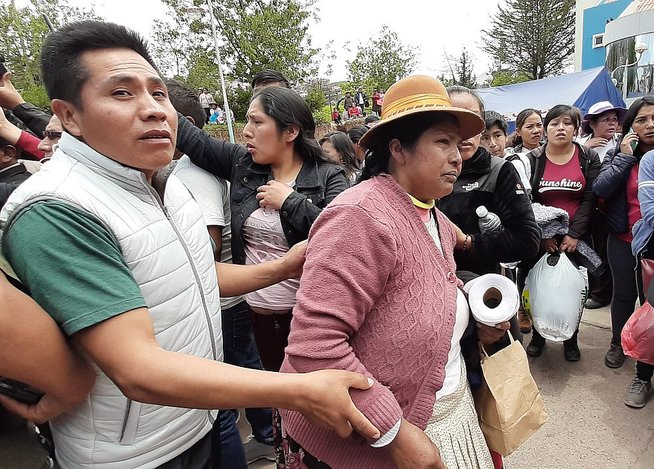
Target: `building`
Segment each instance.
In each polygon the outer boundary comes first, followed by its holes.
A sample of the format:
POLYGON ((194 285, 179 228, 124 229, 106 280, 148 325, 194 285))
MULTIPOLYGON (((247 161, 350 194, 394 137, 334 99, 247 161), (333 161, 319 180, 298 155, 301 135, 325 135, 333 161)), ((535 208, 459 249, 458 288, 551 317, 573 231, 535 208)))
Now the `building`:
POLYGON ((637 97, 646 94, 654 94, 654 0, 576 0, 575 70, 580 71, 604 65, 610 73, 616 85, 622 92, 627 103, 637 97))

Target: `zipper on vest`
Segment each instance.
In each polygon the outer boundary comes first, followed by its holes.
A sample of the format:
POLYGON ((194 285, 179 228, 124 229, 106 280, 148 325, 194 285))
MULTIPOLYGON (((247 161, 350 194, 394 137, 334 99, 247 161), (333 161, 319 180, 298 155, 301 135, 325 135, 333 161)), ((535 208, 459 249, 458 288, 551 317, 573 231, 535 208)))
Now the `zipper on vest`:
POLYGON ((211 316, 209 312, 205 295, 201 280, 194 263, 189 249, 181 233, 175 224, 167 209, 156 192, 150 186, 146 184, 149 191, 163 212, 170 224, 173 228, 178 238, 184 249, 194 275, 197 286, 198 286, 203 309, 209 330, 213 359, 217 360, 217 354, 216 349, 215 336, 211 320, 211 316))

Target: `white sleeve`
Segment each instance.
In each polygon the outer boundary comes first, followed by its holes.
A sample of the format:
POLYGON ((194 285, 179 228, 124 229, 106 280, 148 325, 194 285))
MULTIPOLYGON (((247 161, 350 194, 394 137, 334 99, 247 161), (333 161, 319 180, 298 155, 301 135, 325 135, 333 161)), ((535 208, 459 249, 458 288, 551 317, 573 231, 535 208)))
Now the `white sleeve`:
POLYGON ((392 442, 398 434, 401 424, 401 418, 390 430, 383 435, 376 441, 369 446, 376 448, 380 448, 386 446, 392 442))

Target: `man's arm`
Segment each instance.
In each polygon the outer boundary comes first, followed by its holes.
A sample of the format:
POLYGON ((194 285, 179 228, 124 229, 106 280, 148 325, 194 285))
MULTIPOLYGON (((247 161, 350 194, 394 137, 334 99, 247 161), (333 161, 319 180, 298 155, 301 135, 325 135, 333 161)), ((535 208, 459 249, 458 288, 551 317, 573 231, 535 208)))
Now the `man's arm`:
POLYGON ((0 396, 0 403, 10 410, 31 421, 40 423, 48 420, 73 407, 87 395, 93 385, 95 377, 93 369, 77 354, 71 350, 56 324, 32 299, 15 288, 0 273, 0 357, 0 375, 23 382, 46 393, 36 405, 28 405, 0 396))
POLYGON ((295 245, 280 259, 253 265, 239 265, 227 263, 216 263, 216 267, 219 283, 221 296, 239 296, 280 282, 290 278, 297 278, 301 276, 307 244, 306 240, 295 245))
POLYGON ((34 105, 27 103, 13 85, 11 81, 11 73, 7 71, 0 79, 0 107, 11 110, 15 116, 19 118, 26 126, 41 138, 43 137, 43 133, 50 120, 51 116, 35 107, 34 105))

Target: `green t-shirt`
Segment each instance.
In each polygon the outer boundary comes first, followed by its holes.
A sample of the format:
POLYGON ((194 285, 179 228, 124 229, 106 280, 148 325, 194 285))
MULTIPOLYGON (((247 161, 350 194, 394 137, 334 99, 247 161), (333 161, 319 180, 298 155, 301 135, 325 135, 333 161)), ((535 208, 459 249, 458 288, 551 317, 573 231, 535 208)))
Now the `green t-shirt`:
POLYGON ((93 216, 79 209, 58 201, 42 201, 32 205, 19 214, 10 229, 3 236, 2 251, 34 300, 49 313, 68 335, 125 312, 146 306, 140 288, 126 264, 118 244, 112 234, 93 216))

